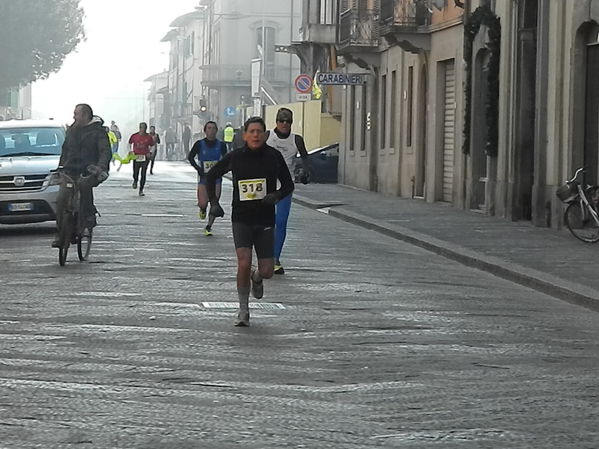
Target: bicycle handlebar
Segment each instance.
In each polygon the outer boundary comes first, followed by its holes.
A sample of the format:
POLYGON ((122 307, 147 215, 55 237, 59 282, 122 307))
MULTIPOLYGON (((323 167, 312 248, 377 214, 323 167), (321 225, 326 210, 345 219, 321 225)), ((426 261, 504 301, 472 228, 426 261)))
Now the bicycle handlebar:
POLYGON ((576 171, 572 179, 565 181, 569 184, 575 182, 578 177, 580 173, 583 173, 587 171, 587 167, 585 166, 576 170, 576 171))

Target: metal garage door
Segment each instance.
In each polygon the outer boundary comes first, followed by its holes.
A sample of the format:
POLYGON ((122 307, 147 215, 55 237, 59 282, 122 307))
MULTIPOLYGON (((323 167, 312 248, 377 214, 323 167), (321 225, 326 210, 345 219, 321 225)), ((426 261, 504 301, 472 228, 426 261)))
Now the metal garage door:
POLYGON ((445 62, 445 88, 443 142, 443 180, 442 184, 443 188, 442 200, 446 202, 453 202, 453 197, 454 158, 455 128, 455 115, 456 111, 455 104, 456 95, 455 82, 455 65, 453 60, 445 62))

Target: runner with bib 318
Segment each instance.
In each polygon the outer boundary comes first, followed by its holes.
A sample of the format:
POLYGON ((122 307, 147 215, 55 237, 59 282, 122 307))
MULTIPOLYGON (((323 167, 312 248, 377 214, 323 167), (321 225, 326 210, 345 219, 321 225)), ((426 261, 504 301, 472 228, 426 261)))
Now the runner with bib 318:
POLYGON ((249 326, 249 292, 257 299, 263 298, 263 280, 273 277, 274 261, 274 241, 275 205, 280 199, 289 195, 295 187, 285 161, 279 152, 266 144, 266 127, 263 119, 259 117, 252 117, 245 122, 244 129, 245 146, 227 154, 208 172, 206 186, 211 205, 209 216, 222 217, 224 212, 218 201, 216 193, 217 179, 231 170, 233 185, 232 218, 233 234, 237 258, 237 287, 239 302, 239 309, 235 326, 249 326), (252 269, 252 252, 254 248, 257 256, 257 269, 252 269), (277 181, 281 183, 277 190, 277 181))

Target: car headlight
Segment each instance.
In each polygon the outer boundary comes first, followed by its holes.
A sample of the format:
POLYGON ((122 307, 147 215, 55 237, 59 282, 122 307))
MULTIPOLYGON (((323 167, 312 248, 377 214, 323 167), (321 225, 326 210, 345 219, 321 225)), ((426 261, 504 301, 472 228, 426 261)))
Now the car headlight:
POLYGON ((46 186, 51 186, 60 185, 61 181, 59 172, 51 172, 46 178, 44 182, 45 187, 46 186))

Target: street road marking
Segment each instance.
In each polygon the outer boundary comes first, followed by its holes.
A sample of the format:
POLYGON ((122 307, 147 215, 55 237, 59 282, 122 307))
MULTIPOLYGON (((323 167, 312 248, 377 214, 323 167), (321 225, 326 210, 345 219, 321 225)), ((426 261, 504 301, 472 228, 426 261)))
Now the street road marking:
MULTIPOLYGON (((202 306, 205 308, 216 309, 239 309, 239 304, 235 302, 202 302, 202 306)), ((252 309, 275 310, 284 310, 286 307, 279 303, 254 303, 250 302, 249 307, 252 309)))
POLYGON ((136 293, 114 292, 80 292, 78 293, 73 293, 74 296, 85 296, 106 297, 138 297, 143 295, 136 293))
POLYGON ((180 214, 164 214, 156 213, 154 214, 141 214, 142 217, 184 217, 184 215, 180 214))
POLYGON ((327 207, 325 208, 321 208, 317 209, 317 211, 328 215, 330 210, 331 209, 327 207))

